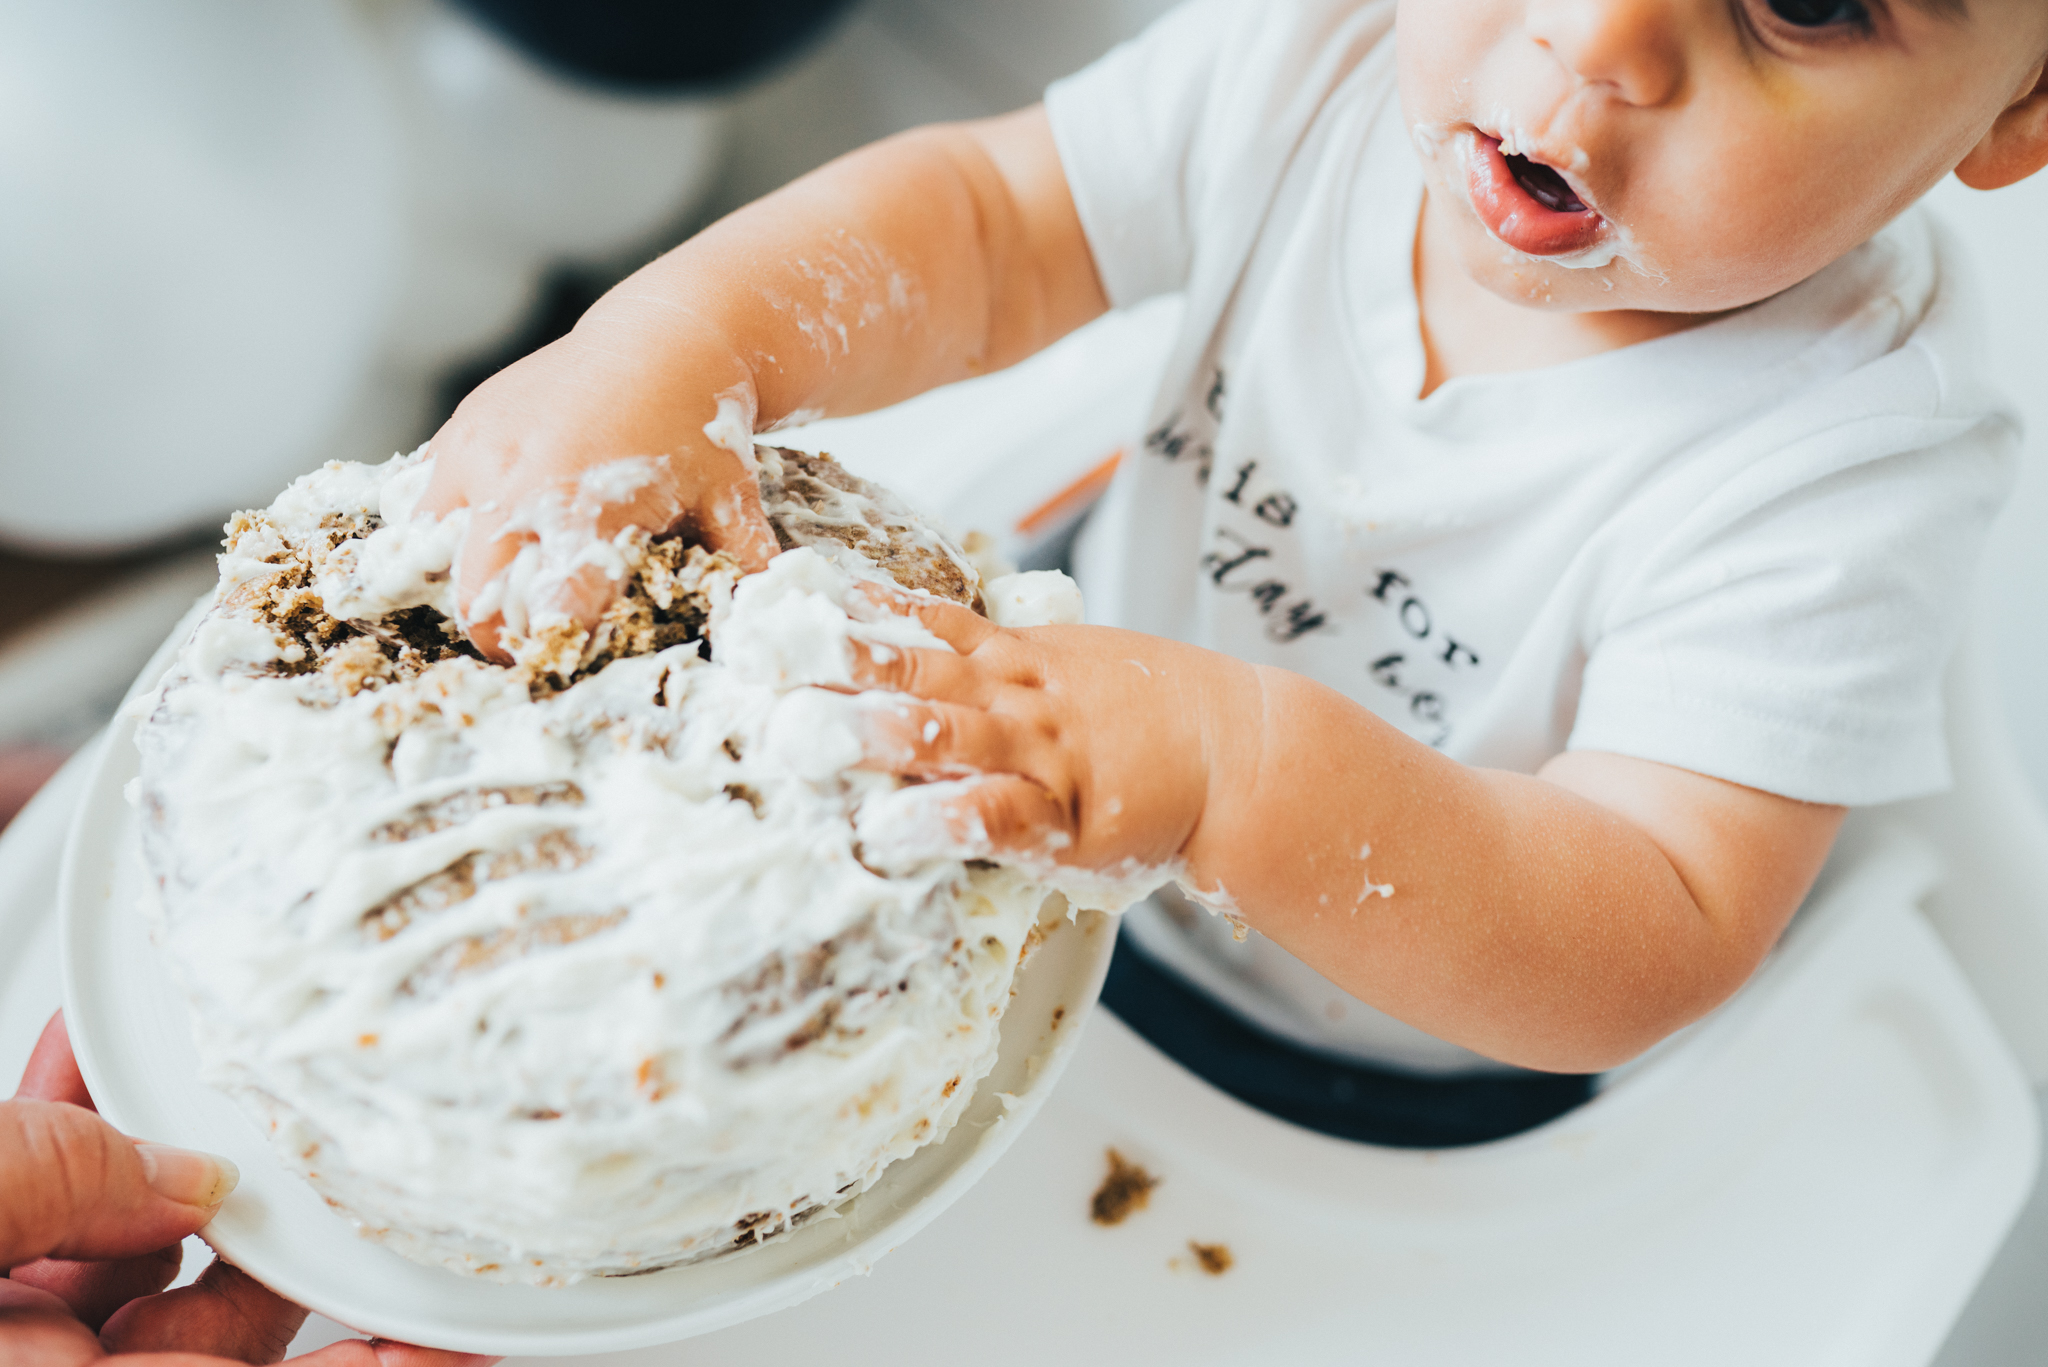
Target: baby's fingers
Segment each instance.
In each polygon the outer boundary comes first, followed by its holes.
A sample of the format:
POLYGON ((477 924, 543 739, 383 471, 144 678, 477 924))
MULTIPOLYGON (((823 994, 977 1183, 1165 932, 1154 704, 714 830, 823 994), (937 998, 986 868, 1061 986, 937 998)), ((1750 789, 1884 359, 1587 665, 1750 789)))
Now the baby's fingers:
POLYGON ((621 589, 624 565, 613 546, 622 530, 636 527, 657 535, 677 531, 731 555, 747 573, 763 568, 779 547, 762 507, 758 483, 751 469, 730 452, 685 449, 667 454, 609 454, 587 449, 550 449, 542 442, 493 457, 489 443, 465 436, 461 413, 434 439, 435 467, 419 511, 442 518, 463 511, 468 520, 454 570, 458 612, 474 643, 494 659, 505 660, 504 636, 529 634, 551 620, 593 626, 621 589))
POLYGON ((973 860, 1006 857, 1052 861, 1074 842, 1070 810, 1042 785, 1017 775, 995 774, 915 785, 869 799, 855 822, 865 862, 888 872, 905 871, 935 859, 973 860))
POLYGON ((762 506, 759 483, 752 473, 738 467, 737 460, 732 480, 722 489, 710 491, 702 502, 697 531, 709 550, 726 552, 738 562, 743 573, 759 572, 780 550, 779 542, 762 506))
POLYGON ((960 604, 922 594, 917 594, 872 581, 865 581, 855 585, 857 592, 888 612, 914 618, 961 655, 969 654, 1000 630, 989 619, 960 604))
POLYGON ((634 459, 600 464, 532 492, 514 508, 475 503, 456 566, 457 599, 462 619, 473 641, 490 657, 505 661, 504 636, 530 634, 550 620, 566 619, 587 629, 596 623, 621 590, 624 566, 612 544, 620 532, 633 525, 661 534, 686 518, 666 460, 634 459))
POLYGON ((1015 723, 974 707, 920 701, 906 697, 880 697, 871 694, 862 699, 859 730, 864 752, 859 768, 924 778, 965 776, 969 774, 1022 772, 1026 746, 1016 733, 1015 723))
POLYGON ((990 701, 991 686, 981 666, 963 655, 935 648, 908 648, 854 640, 852 646, 850 668, 855 686, 864 690, 881 690, 920 698, 984 706, 990 701))
POLYGON ((506 580, 515 556, 533 539, 503 534, 504 515, 497 509, 471 508, 471 522, 458 554, 455 572, 459 618, 472 641, 488 658, 507 664, 511 657, 501 644, 505 626, 504 603, 506 580))

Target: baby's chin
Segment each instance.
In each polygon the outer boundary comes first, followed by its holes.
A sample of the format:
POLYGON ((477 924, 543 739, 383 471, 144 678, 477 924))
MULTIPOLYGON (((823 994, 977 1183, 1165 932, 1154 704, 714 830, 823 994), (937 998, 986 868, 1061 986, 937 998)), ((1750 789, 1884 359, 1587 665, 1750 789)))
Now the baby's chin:
POLYGON ((1488 238, 1460 253, 1466 274, 1477 284, 1508 303, 1545 312, 1578 313, 1624 310, 1687 311, 1676 307, 1667 284, 1620 259, 1591 266, 1570 266, 1513 251, 1488 238))
POLYGON ((1625 252, 1576 254, 1570 257, 1548 258, 1517 250, 1492 235, 1475 219, 1461 215, 1453 230, 1457 263, 1471 280, 1496 297, 1520 307, 1557 314, 1644 312, 1683 315, 1714 315, 1743 307, 1797 282, 1797 271, 1741 270, 1720 262, 1697 272, 1663 268, 1639 240, 1629 241, 1625 252))
POLYGON ((1669 224, 1650 224, 1637 231, 1626 225, 1610 225, 1616 236, 1593 251, 1548 258, 1519 250, 1492 234, 1468 206, 1453 199, 1447 226, 1457 262, 1465 275, 1490 293, 1517 306, 1559 314, 1638 312, 1709 317, 1739 310, 1780 293, 1823 269, 1835 256, 1820 245, 1803 240, 1798 254, 1777 250, 1738 251, 1732 243, 1688 241, 1682 231, 1674 241, 1669 224))

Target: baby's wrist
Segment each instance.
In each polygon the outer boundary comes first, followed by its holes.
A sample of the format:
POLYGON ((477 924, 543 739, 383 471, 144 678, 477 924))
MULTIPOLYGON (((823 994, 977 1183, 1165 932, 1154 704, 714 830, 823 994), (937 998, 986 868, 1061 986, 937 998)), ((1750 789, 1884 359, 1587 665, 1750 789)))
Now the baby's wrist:
POLYGON ((721 400, 741 398, 756 433, 799 411, 817 408, 817 396, 808 389, 791 387, 808 371, 776 362, 761 338, 763 303, 749 291, 729 298, 662 271, 670 262, 665 259, 612 289, 580 319, 572 335, 593 353, 624 359, 624 369, 643 393, 663 394, 671 406, 689 413, 688 429, 694 436, 700 425, 717 416, 721 400))
POLYGON ((1197 744, 1201 767, 1200 803, 1179 856, 1203 888, 1216 885, 1234 831, 1241 837, 1248 819, 1247 804, 1260 785, 1267 738, 1266 682, 1263 669, 1228 656, 1205 651, 1201 653, 1214 673, 1201 691, 1202 705, 1197 710, 1197 744))

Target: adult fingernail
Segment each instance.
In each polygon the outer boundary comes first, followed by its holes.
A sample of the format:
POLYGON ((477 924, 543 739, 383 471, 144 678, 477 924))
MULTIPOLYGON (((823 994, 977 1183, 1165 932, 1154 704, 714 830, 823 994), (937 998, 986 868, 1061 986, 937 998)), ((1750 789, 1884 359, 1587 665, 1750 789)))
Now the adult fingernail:
POLYGON ((138 1144, 135 1149, 143 1164, 145 1181, 158 1194, 173 1201, 194 1206, 210 1207, 220 1204, 239 1182, 239 1171, 235 1164, 223 1157, 162 1144, 138 1144))

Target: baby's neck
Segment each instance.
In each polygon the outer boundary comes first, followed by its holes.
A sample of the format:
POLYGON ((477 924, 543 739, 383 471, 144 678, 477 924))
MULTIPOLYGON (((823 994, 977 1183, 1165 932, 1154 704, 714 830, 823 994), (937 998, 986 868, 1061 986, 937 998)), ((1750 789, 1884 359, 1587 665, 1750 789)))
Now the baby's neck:
POLYGON ((1509 302, 1472 280, 1460 264, 1440 213, 1426 195, 1414 245, 1414 278, 1426 368, 1421 397, 1427 397, 1447 381, 1464 376, 1532 370, 1617 349, 1689 329, 1723 315, 1622 310, 1603 312, 1565 312, 1509 302))

